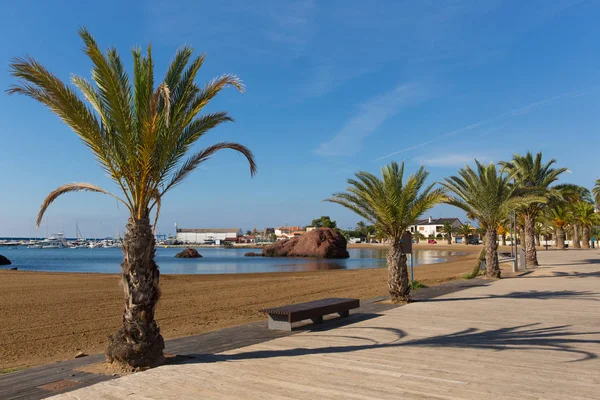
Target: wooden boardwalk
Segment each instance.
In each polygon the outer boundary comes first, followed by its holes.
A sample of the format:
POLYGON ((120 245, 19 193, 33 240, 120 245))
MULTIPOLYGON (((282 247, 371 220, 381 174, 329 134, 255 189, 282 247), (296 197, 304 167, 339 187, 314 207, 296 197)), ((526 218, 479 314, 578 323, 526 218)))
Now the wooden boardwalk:
POLYGON ((524 277, 508 279, 388 310, 355 323, 328 330, 298 333, 245 347, 210 355, 196 354, 184 364, 165 366, 58 395, 57 399, 423 399, 600 399, 600 267, 597 250, 560 252, 556 251, 540 252, 540 262, 552 268, 542 268, 524 277))

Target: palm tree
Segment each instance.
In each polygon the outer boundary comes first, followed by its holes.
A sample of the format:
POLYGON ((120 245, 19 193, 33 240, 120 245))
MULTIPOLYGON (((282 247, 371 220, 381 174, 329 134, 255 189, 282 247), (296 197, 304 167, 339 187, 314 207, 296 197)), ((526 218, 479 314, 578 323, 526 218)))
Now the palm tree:
POLYGON ((497 250, 498 246, 497 239, 497 225, 506 218, 510 212, 516 208, 525 206, 534 201, 545 201, 533 196, 520 196, 517 191, 517 187, 509 182, 514 178, 513 174, 499 171, 494 164, 484 165, 476 160, 476 171, 467 166, 460 170, 457 176, 446 178, 442 185, 455 195, 448 199, 447 203, 455 206, 474 216, 485 233, 484 243, 486 251, 486 277, 491 278, 499 278, 501 274, 499 266, 497 250))
MULTIPOLYGON (((570 208, 571 216, 574 216, 575 212, 574 206, 583 201, 584 202, 592 203, 592 199, 590 191, 586 188, 581 186, 576 185, 572 185, 572 190, 567 191, 564 197, 566 201, 570 204, 570 208)), ((571 222, 573 232, 572 245, 573 248, 581 248, 580 239, 579 240, 580 235, 579 235, 581 226, 579 221, 577 218, 573 218, 571 222)))
POLYGON ((500 234, 501 240, 501 244, 502 246, 506 246, 506 235, 508 231, 507 227, 508 228, 510 224, 510 220, 506 217, 504 220, 499 223, 498 224, 497 232, 499 236, 500 234))
MULTIPOLYGON (((529 152, 523 156, 515 154, 511 162, 501 162, 500 165, 510 173, 514 175, 515 182, 523 193, 530 193, 542 197, 561 195, 563 191, 571 187, 571 185, 561 185, 551 186, 554 182, 558 180, 560 175, 569 170, 566 168, 551 168, 557 162, 554 158, 544 164, 542 162, 542 153, 537 153, 535 157, 529 152)), ((535 244, 535 227, 536 219, 541 212, 544 206, 544 202, 532 203, 517 210, 524 218, 524 228, 526 259, 527 266, 539 266, 535 244)))
POLYGON ((472 226, 468 223, 464 223, 466 224, 461 224, 461 226, 457 229, 457 233, 463 235, 463 243, 464 245, 468 245, 468 239, 470 234, 471 236, 472 232, 472 226))
POLYGON ((205 105, 223 89, 229 85, 243 92, 244 85, 235 75, 224 75, 201 87, 194 82, 197 74, 204 61, 204 54, 192 59, 193 50, 188 46, 179 50, 167 71, 164 80, 155 86, 153 61, 150 46, 145 56, 138 47, 133 50, 133 77, 129 76, 116 49, 112 48, 103 54, 86 28, 81 28, 79 34, 84 43, 84 51, 92 63, 92 82, 76 75, 70 82, 81 91, 85 101, 78 96, 72 87, 63 82, 33 58, 15 58, 10 65, 10 73, 20 81, 8 90, 8 94, 24 94, 44 104, 68 125, 90 149, 103 169, 122 191, 120 197, 88 182, 67 184, 52 191, 44 201, 39 212, 37 222, 38 226, 51 203, 66 192, 85 191, 102 193, 113 197, 126 206, 130 213, 123 243, 122 281, 125 295, 122 326, 110 339, 106 353, 108 360, 136 367, 147 367, 162 363, 164 342, 154 318, 159 295, 159 270, 155 260, 155 239, 153 233, 163 196, 180 183, 203 162, 222 149, 231 149, 241 153, 249 162, 251 176, 256 173, 256 165, 251 151, 240 144, 225 142, 215 144, 195 152, 185 159, 195 142, 211 129, 233 119, 224 111, 200 115, 205 105), (154 210, 155 216, 153 225, 150 217, 154 210))
POLYGON ((592 227, 600 223, 600 217, 595 213, 594 204, 583 201, 579 201, 571 206, 573 222, 574 221, 582 227, 582 247, 587 249, 590 248, 591 231, 592 227))
POLYGON ((361 171, 355 174, 355 178, 348 180, 348 187, 346 192, 335 193, 325 201, 339 204, 354 212, 374 225, 379 233, 385 236, 390 245, 387 255, 388 279, 388 288, 392 301, 410 301, 410 289, 407 266, 407 256, 404 252, 401 241, 405 232, 422 214, 435 205, 443 201, 445 197, 441 189, 433 189, 434 184, 424 187, 428 174, 422 166, 416 173, 412 174, 404 182, 404 163, 399 166, 395 161, 381 169, 382 179, 370 173, 361 171))
POLYGON ((600 208, 600 179, 597 179, 595 182, 594 187, 592 190, 592 194, 594 199, 594 202, 597 208, 600 208))
POLYGON ((555 246, 559 249, 565 249, 565 229, 568 224, 570 217, 569 210, 565 203, 558 202, 550 205, 547 210, 547 218, 554 229, 555 242, 555 246))
POLYGON ((359 221, 356 226, 357 227, 356 229, 359 233, 361 235, 361 239, 362 239, 366 238, 367 234, 367 226, 365 222, 363 221, 359 221))
POLYGON ((449 222, 444 222, 441 231, 445 236, 447 240, 447 242, 450 246, 452 243, 452 234, 456 232, 456 228, 449 222))

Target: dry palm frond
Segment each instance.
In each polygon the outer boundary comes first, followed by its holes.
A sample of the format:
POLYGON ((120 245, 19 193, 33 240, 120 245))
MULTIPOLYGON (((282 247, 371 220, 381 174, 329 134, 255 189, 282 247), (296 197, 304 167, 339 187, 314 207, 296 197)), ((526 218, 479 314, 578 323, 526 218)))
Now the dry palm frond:
POLYGON ((86 183, 73 183, 69 184, 63 185, 53 191, 45 198, 38 214, 36 223, 36 227, 38 227, 43 219, 44 214, 48 207, 60 196, 66 193, 72 192, 83 191, 87 191, 101 193, 111 196, 121 202, 127 206, 127 205, 122 199, 115 195, 99 187, 92 184, 86 183))

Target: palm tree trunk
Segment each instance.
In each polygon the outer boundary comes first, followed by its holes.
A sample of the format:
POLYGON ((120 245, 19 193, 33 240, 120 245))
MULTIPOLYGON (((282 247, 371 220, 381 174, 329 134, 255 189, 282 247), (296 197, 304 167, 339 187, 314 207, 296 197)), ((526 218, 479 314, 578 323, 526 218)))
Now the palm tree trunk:
POLYGON ((526 260, 526 265, 529 267, 539 266, 537 258, 537 253, 535 245, 535 219, 533 215, 527 213, 523 215, 525 224, 525 238, 526 260))
POLYGON ((575 248, 581 248, 581 246, 579 236, 579 226, 578 224, 574 224, 573 227, 573 232, 572 247, 575 248))
POLYGON ((506 233, 503 233, 501 236, 501 240, 502 246, 506 246, 506 233))
POLYGON ((452 237, 450 233, 448 233, 447 236, 447 244, 450 245, 452 244, 452 237))
POLYGON ((486 253, 486 277, 491 278, 500 278, 501 272, 499 266, 497 248, 498 250, 497 235, 497 231, 495 227, 493 228, 487 228, 485 236, 485 244, 484 242, 486 253))
POLYGON ((557 227, 555 230, 555 234, 556 238, 555 239, 556 243, 555 244, 556 248, 561 249, 565 249, 565 242, 564 244, 565 238, 565 233, 563 228, 561 228, 557 227))
POLYGON ((463 238, 463 243, 464 245, 468 245, 468 235, 464 235, 463 238))
POLYGON ((399 240, 393 240, 387 254, 388 282, 388 286, 390 297, 393 302, 410 302, 410 286, 407 265, 407 258, 406 254, 402 253, 402 247, 399 240))
POLYGON ((128 221, 123 244, 124 259, 122 265, 122 281, 124 292, 124 308, 121 328, 109 338, 109 343, 106 353, 109 362, 118 362, 135 368, 156 366, 163 362, 164 340, 154 319, 155 309, 160 295, 159 286, 159 269, 154 260, 155 252, 155 240, 148 218, 136 219, 132 217, 128 221))
POLYGON ((541 246, 541 242, 540 235, 535 234, 537 235, 535 235, 535 240, 536 246, 541 246))
POLYGON ((589 249, 590 247, 590 228, 587 226, 583 226, 582 229, 582 240, 581 247, 585 249, 589 249))

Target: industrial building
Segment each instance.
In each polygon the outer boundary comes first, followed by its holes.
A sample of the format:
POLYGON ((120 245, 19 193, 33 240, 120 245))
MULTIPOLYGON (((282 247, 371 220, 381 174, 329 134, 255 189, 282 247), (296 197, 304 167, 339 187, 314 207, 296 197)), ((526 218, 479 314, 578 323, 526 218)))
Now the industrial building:
POLYGON ((221 244, 224 242, 237 242, 237 238, 242 235, 242 230, 238 228, 176 228, 176 241, 188 244, 221 244))

